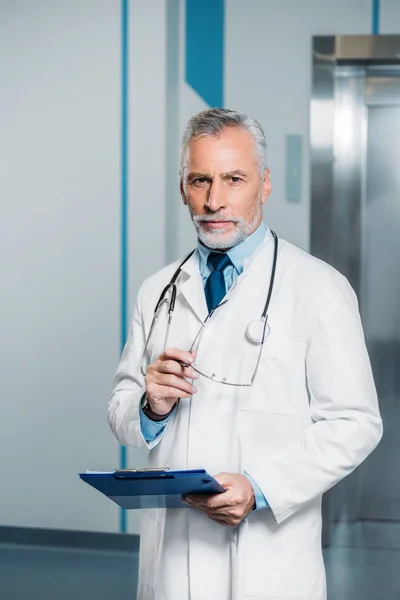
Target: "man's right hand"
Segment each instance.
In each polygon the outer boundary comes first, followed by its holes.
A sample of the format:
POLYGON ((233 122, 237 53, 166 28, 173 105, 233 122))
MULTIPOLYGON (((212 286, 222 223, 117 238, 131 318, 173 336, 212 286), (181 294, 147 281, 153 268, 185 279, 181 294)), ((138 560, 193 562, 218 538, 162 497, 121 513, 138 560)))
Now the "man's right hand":
POLYGON ((196 379, 200 376, 190 365, 194 360, 195 356, 189 352, 173 348, 168 348, 161 354, 155 362, 148 366, 145 378, 146 386, 146 396, 152 411, 160 416, 169 414, 179 398, 190 398, 198 389, 185 379, 196 379), (185 363, 190 366, 184 367, 181 363, 185 363))

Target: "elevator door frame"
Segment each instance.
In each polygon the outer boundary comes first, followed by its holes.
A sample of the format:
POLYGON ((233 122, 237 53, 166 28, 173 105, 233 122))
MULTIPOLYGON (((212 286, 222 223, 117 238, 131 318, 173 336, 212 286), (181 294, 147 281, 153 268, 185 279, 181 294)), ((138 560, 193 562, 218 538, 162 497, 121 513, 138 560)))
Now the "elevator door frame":
MULTIPOLYGON (((354 135, 354 147, 349 155, 351 164, 346 164, 347 187, 338 175, 344 167, 337 151, 337 116, 338 104, 334 98, 341 91, 337 79, 338 66, 345 75, 346 67, 352 71, 355 84, 353 91, 354 110, 360 110, 361 90, 366 71, 385 67, 397 69, 400 65, 400 35, 380 35, 376 36, 313 36, 312 92, 310 108, 311 194, 311 230, 310 243, 311 253, 336 268, 349 279, 359 298, 361 293, 362 244, 361 207, 365 193, 363 187, 365 179, 362 172, 364 161, 359 154, 365 152, 365 117, 358 118, 354 135), (355 75, 358 69, 361 85, 357 86, 355 75), (352 171, 353 177, 347 177, 352 171)), ((323 545, 328 546, 331 542, 334 522, 342 520, 355 521, 360 498, 356 472, 325 495, 323 503, 323 545)))

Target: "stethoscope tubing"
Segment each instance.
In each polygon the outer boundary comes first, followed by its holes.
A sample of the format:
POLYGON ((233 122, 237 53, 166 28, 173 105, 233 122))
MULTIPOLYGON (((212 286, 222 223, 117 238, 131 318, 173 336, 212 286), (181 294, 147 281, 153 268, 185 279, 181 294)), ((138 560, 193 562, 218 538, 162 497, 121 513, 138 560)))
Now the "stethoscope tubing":
MULTIPOLYGON (((177 288, 176 283, 179 276, 184 265, 191 257, 194 254, 195 250, 194 248, 183 260, 178 267, 171 278, 170 282, 165 286, 161 293, 155 308, 153 320, 143 353, 142 360, 147 350, 148 342, 154 326, 157 313, 163 302, 166 301, 166 296, 170 288, 171 290, 171 295, 169 300, 168 321, 169 325, 174 311, 177 292, 177 288)), ((261 317, 258 320, 263 322, 263 334, 260 340, 252 340, 257 343, 263 344, 269 332, 266 335, 267 327, 267 314, 271 299, 274 286, 276 272, 278 249, 278 235, 272 230, 270 230, 274 240, 274 253, 269 287, 267 297, 261 317)), ((215 310, 215 308, 206 316, 206 322, 215 310)), ((184 367, 188 367, 191 365, 178 361, 184 367)), ((249 325, 254 322, 253 320, 249 325)), ((225 302, 223 301, 221 305, 225 302)))

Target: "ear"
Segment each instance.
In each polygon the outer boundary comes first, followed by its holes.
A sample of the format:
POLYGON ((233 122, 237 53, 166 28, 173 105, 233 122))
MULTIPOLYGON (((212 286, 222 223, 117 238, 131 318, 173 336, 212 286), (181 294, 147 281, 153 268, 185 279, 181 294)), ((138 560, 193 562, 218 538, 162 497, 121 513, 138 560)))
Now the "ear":
POLYGON ((182 200, 185 206, 186 204, 187 206, 187 201, 183 184, 183 181, 181 177, 180 182, 180 191, 182 200))
POLYGON ((271 193, 271 189, 270 170, 268 169, 267 168, 264 174, 262 190, 262 204, 266 203, 271 193))

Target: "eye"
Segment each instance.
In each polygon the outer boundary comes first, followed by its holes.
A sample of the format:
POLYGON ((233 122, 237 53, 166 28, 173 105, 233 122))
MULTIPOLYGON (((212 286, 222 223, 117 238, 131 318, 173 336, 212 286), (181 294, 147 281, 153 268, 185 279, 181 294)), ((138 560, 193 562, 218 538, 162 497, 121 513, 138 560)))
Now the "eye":
POLYGON ((241 178, 233 176, 234 177, 230 177, 230 179, 231 183, 236 184, 241 183, 239 182, 244 181, 241 178))
POLYGON ((204 177, 200 177, 196 178, 191 182, 195 185, 202 186, 208 183, 208 179, 204 177))

